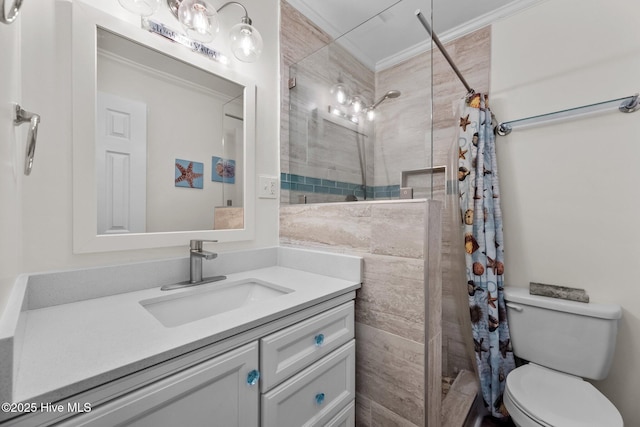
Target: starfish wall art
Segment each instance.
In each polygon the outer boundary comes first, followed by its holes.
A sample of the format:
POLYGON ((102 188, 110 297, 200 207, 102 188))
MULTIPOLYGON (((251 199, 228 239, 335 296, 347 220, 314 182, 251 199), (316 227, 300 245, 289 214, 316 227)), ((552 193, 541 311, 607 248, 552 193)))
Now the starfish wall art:
POLYGON ((175 159, 175 187, 181 187, 194 188, 203 189, 203 163, 179 159, 175 159))

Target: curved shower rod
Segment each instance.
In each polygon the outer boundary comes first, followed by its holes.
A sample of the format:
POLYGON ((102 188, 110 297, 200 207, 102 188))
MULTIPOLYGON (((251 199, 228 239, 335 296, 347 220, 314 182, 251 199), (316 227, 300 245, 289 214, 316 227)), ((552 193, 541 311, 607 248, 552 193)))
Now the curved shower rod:
POLYGON ((417 18, 421 23, 445 58, 464 86, 467 90, 466 98, 469 99, 475 94, 475 90, 469 85, 449 55, 446 49, 440 41, 437 35, 433 31, 428 22, 420 10, 419 8, 415 13, 417 18))

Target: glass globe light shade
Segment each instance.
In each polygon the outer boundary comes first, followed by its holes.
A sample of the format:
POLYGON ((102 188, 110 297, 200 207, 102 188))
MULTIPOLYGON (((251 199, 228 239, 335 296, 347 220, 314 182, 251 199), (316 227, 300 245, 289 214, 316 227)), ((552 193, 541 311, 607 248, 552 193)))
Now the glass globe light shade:
POLYGON ((255 62, 259 57, 262 52, 263 46, 263 41, 261 36, 257 29, 248 23, 242 22, 233 26, 229 34, 231 50, 236 58, 244 62, 255 62))
POLYGON ((366 102, 365 101, 361 96, 357 95, 356 95, 352 97, 351 102, 351 106, 355 115, 359 114, 364 110, 366 102))
POLYGON ((204 43, 211 42, 216 36, 219 30, 219 24, 216 9, 204 0, 183 0, 178 9, 178 19, 183 26, 188 37, 194 40, 204 43))
POLYGON ((336 83, 338 84, 333 85, 331 89, 330 88, 330 93, 334 96, 337 103, 341 105, 348 105, 351 100, 349 94, 349 89, 345 84, 341 83, 336 83))
POLYGON ((366 113, 367 120, 371 121, 375 120, 376 115, 375 110, 376 109, 371 108, 367 110, 366 113))
POLYGON ((143 17, 151 16, 158 8, 161 0, 118 0, 121 6, 128 11, 143 17))

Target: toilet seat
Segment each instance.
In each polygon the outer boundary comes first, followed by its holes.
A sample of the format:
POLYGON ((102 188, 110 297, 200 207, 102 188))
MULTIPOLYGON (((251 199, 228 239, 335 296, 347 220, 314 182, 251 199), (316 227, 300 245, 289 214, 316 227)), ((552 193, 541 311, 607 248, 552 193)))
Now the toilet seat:
MULTIPOLYGON (((507 377, 505 391, 505 401, 511 403, 516 407, 514 412, 519 412, 529 418, 527 425, 538 425, 546 427, 623 427, 622 417, 613 404, 592 385, 578 377, 573 376, 530 363, 513 370, 507 377)), ((513 413, 512 418, 518 423, 517 414, 513 413)))

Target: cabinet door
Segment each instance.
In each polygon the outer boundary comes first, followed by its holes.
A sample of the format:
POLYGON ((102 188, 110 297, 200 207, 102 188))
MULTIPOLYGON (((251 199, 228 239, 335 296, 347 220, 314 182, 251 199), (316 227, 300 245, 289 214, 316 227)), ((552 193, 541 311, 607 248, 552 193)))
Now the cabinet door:
POLYGON ((259 389, 257 378, 253 378, 258 365, 258 343, 254 342, 187 369, 99 407, 90 412, 76 417, 60 425, 67 426, 115 427, 119 426, 154 427, 197 426, 202 427, 259 427, 259 389))

